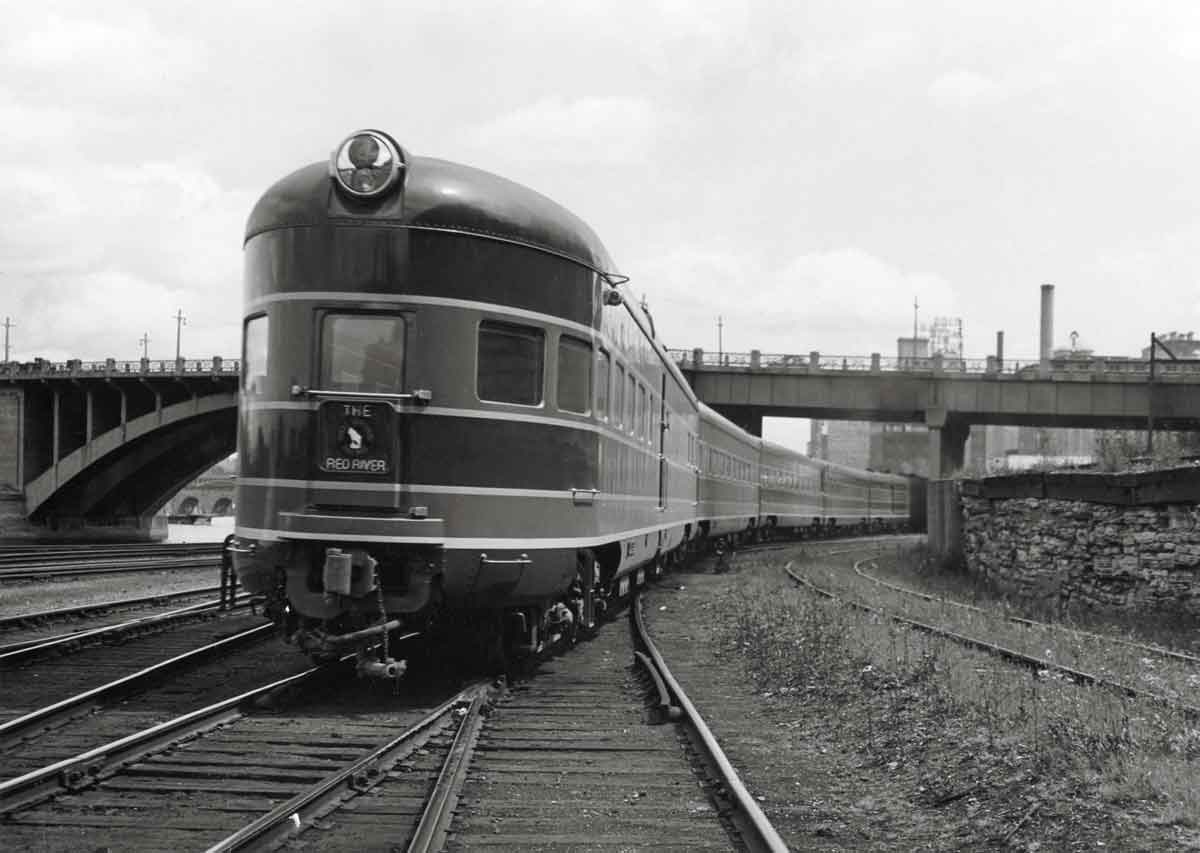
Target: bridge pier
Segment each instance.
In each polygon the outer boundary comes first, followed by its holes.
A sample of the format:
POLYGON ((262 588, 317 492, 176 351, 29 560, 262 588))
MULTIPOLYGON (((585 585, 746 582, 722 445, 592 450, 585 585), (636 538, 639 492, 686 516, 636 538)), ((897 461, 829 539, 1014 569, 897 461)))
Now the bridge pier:
POLYGON ((970 424, 961 419, 948 416, 944 408, 934 408, 926 410, 926 423, 929 428, 929 463, 930 467, 929 476, 931 480, 948 478, 955 470, 961 469, 965 460, 965 447, 970 434, 970 424))

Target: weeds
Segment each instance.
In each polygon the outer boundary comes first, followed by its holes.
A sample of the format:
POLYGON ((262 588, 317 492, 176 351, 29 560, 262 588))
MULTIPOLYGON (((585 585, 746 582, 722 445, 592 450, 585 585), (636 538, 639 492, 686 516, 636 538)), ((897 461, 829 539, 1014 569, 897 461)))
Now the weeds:
MULTIPOLYGON (((1200 796, 1194 783, 1200 764, 1200 729, 1170 711, 1096 689, 1083 688, 1045 671, 1034 675, 946 641, 909 631, 892 622, 816 597, 799 588, 781 588, 777 569, 761 578, 744 571, 741 584, 716 610, 720 654, 738 654, 763 690, 827 703, 840 709, 856 704, 859 723, 854 729, 866 754, 889 768, 907 763, 939 738, 960 737, 978 744, 976 759, 1043 779, 1092 778, 1110 802, 1133 800, 1153 802, 1164 824, 1194 827, 1200 819, 1200 796)), ((810 557, 804 571, 817 583, 843 582, 839 594, 862 596, 875 593, 847 581, 847 567, 817 566, 810 557)), ((1016 631, 1026 630, 1006 622, 1001 614, 970 617, 973 634, 995 641, 992 629, 1001 623, 1016 631)), ((1054 645, 1040 650, 1058 659, 1075 653, 1063 642, 1072 635, 1060 631, 1054 645)), ((936 767, 921 771, 936 777, 936 767)))

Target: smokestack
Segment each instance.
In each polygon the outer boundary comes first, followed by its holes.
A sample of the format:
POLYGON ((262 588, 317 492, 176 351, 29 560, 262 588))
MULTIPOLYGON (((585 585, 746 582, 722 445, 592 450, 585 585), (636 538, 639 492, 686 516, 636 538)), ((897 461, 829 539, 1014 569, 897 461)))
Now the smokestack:
POLYGON ((996 332, 996 358, 998 363, 1002 369, 1004 357, 1004 332, 1001 330, 996 332))
POLYGON ((1047 365, 1053 354, 1054 297, 1054 284, 1042 284, 1041 290, 1040 350, 1039 355, 1041 360, 1047 365))

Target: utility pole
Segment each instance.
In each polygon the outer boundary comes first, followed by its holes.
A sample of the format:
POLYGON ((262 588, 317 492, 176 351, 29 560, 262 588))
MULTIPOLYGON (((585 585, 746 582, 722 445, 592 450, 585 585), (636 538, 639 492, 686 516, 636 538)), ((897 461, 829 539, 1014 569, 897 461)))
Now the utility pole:
POLYGON ((1158 338, 1155 333, 1151 333, 1149 360, 1148 389, 1147 437, 1146 448, 1146 456, 1153 457, 1153 451, 1155 424, 1154 411, 1154 404, 1155 396, 1154 391, 1156 356, 1157 349, 1161 348, 1166 355, 1173 361, 1179 361, 1178 357, 1158 338))
POLYGON ((916 342, 918 335, 918 312, 919 304, 915 295, 913 304, 914 314, 913 339, 913 354, 916 355, 916 342))
POLYGON ((719 315, 717 320, 718 334, 718 364, 723 360, 723 318, 719 315))
POLYGON ((177 323, 176 358, 176 362, 180 361, 181 353, 181 331, 182 325, 186 325, 187 321, 183 314, 181 309, 177 309, 177 315, 173 315, 173 317, 177 323))
POLYGON ((11 318, 6 316, 3 326, 5 331, 4 340, 4 362, 8 363, 10 359, 10 329, 16 325, 11 322, 11 318))
POLYGON ((147 331, 145 332, 138 342, 142 345, 143 353, 142 359, 148 359, 148 344, 150 339, 147 331))

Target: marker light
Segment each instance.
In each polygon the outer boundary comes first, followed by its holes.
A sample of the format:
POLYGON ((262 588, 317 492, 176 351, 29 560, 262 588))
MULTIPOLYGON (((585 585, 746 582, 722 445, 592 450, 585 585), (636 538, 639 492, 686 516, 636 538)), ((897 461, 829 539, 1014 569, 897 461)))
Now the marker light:
POLYGON ((330 171, 342 190, 355 197, 368 198, 379 196, 393 187, 405 165, 400 150, 390 138, 380 132, 372 130, 362 130, 352 134, 340 143, 331 156, 330 171))

